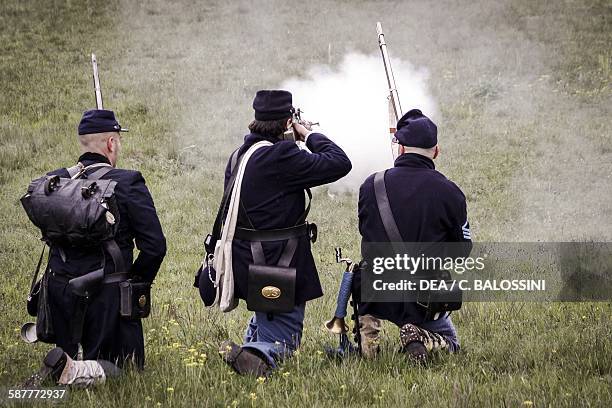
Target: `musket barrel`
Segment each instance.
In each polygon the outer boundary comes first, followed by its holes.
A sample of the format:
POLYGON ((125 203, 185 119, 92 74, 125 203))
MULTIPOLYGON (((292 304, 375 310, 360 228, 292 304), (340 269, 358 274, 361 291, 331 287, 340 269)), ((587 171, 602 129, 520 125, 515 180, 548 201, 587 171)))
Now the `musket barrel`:
POLYGON ((393 73, 382 28, 382 24, 379 22, 377 22, 377 29, 379 45, 381 52, 386 73, 389 88, 390 96, 395 116, 396 122, 402 115, 402 111, 393 73))
POLYGON ((96 106, 98 110, 103 109, 103 103, 101 90, 98 71, 97 60, 95 54, 91 53, 91 57, 93 72, 94 89, 95 93, 96 101, 96 106))

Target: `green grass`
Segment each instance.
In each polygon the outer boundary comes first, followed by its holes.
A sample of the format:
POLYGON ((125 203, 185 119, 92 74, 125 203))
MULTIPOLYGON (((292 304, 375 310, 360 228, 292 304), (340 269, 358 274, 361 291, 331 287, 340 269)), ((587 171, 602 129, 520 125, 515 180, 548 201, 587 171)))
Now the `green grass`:
POLYGON ((36 1, 3 0, 0 8, 0 265, 2 315, 0 319, 0 385, 15 385, 37 368, 48 345, 27 346, 19 341, 18 328, 26 319, 25 298, 38 247, 38 234, 17 202, 30 179, 46 171, 72 163, 79 154, 74 135, 81 112, 94 104, 90 81, 89 52, 98 54, 105 102, 130 129, 119 165, 141 169, 153 194, 170 247, 154 288, 154 310, 144 323, 148 367, 143 374, 128 373, 126 377, 94 390, 72 392, 70 401, 73 406, 258 406, 522 406, 606 406, 612 403, 610 303, 533 304, 513 303, 466 304, 454 317, 464 351, 456 356, 441 356, 432 367, 414 368, 397 351, 398 329, 385 325, 382 358, 371 362, 352 359, 339 364, 325 359, 319 351, 337 340, 320 329, 333 310, 341 269, 333 263, 333 246, 342 245, 348 257, 358 257, 356 198, 350 194, 329 197, 324 189, 316 190, 311 219, 319 224, 320 239, 313 248, 326 296, 308 304, 303 348, 269 383, 234 376, 216 355, 217 346, 224 338, 239 340, 249 313, 242 306, 230 315, 204 309, 190 283, 202 252, 202 238, 211 226, 221 192, 223 166, 231 150, 239 143, 251 116, 250 101, 256 89, 276 86, 288 77, 302 75, 311 64, 340 62, 345 51, 378 52, 373 25, 378 19, 384 22, 393 58, 404 58, 431 71, 429 84, 441 114, 438 123, 443 151, 438 167, 465 190, 476 241, 611 239, 610 177, 612 173, 610 81, 611 8, 605 1, 556 3, 551 1, 461 2, 316 1, 305 3, 272 1, 255 6, 248 2, 206 2, 36 1))

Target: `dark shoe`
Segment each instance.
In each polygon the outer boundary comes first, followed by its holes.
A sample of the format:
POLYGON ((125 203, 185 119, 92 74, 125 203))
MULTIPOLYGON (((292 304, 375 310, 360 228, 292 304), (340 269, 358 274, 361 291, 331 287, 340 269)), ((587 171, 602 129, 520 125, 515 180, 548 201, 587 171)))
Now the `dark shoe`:
POLYGON ((427 361, 428 354, 427 350, 423 344, 423 343, 416 341, 410 343, 406 346, 402 348, 402 351, 407 354, 409 358, 420 364, 425 364, 427 361))
POLYGON ((414 361, 418 363, 423 364, 427 362, 428 352, 423 342, 425 339, 423 333, 420 328, 412 324, 405 324, 400 331, 401 351, 405 353, 414 361))
POLYGON ((43 364, 39 371, 26 380, 22 385, 23 388, 39 388, 47 378, 51 378, 56 384, 59 379, 65 366, 67 361, 67 357, 62 348, 56 347, 48 352, 43 360, 43 364))
POLYGON ((234 342, 227 340, 221 344, 219 351, 223 360, 235 370, 239 375, 253 375, 259 377, 267 377, 271 374, 272 368, 266 361, 251 350, 242 348, 234 342))

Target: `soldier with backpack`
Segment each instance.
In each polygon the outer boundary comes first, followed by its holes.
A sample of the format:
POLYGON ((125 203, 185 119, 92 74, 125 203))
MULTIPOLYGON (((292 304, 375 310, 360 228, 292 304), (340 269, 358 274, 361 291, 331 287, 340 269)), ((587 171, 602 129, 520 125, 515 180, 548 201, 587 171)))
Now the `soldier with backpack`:
POLYGON ((31 183, 22 203, 31 220, 41 229, 43 241, 50 247, 48 265, 37 287, 40 293, 37 304, 31 308, 38 311, 37 333, 40 340, 58 345, 44 357, 42 369, 25 384, 35 386, 51 376, 59 384, 89 385, 102 382, 106 376, 116 374, 129 361, 139 369, 144 368, 144 343, 141 319, 147 316, 150 308, 150 287, 159 269, 166 252, 166 243, 151 195, 140 172, 116 168, 121 146, 121 128, 111 110, 85 111, 78 127, 78 139, 82 153, 75 167, 58 169, 31 183), (76 360, 80 344, 84 361, 76 360), (134 259, 134 244, 139 249, 139 255, 134 259))

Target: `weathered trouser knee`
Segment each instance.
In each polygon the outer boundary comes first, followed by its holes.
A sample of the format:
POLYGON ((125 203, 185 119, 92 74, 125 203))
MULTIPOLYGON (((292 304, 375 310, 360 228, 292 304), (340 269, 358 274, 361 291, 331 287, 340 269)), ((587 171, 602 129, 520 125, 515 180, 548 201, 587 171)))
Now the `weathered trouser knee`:
POLYGON ((360 338, 362 355, 366 358, 373 358, 377 356, 380 348, 380 333, 382 324, 380 319, 378 319, 371 315, 359 316, 360 338))
POLYGON ((445 337, 437 333, 431 332, 412 324, 405 324, 400 331, 400 335, 401 343, 403 348, 407 347, 410 343, 415 342, 422 343, 429 352, 439 350, 449 350, 449 345, 445 337))
POLYGON ((66 364, 58 381, 59 385, 69 385, 77 387, 86 387, 103 384, 107 377, 115 376, 121 373, 121 370, 113 364, 104 360, 88 360, 82 361, 73 359, 68 356, 66 364))

